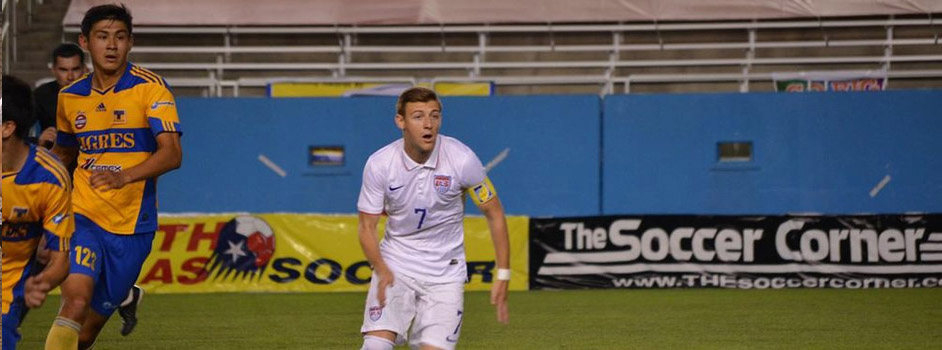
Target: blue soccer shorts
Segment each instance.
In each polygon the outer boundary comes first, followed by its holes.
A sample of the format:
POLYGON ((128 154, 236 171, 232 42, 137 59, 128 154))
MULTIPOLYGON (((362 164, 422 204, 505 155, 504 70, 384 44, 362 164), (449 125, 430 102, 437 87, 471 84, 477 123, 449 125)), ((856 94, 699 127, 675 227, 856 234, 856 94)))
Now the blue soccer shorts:
POLYGON ((23 297, 13 299, 15 300, 10 304, 8 312, 2 314, 2 350, 15 350, 17 344, 21 337, 18 329, 21 322, 26 313, 27 309, 23 297))
POLYGON ((96 312, 106 317, 110 316, 126 298, 130 289, 135 283, 140 273, 144 262, 151 250, 155 232, 122 235, 108 232, 83 215, 75 214, 75 231, 70 241, 71 273, 83 274, 91 277, 94 282, 94 290, 90 307, 96 312))

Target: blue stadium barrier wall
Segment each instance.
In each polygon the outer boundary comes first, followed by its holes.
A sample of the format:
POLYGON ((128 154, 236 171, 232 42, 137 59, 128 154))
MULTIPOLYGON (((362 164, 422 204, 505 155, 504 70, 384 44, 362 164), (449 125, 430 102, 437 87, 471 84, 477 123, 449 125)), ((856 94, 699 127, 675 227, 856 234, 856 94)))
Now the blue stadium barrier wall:
POLYGON ((808 212, 832 214, 930 212, 942 212, 942 91, 888 91, 879 93, 721 94, 625 95, 607 97, 603 102, 603 214, 774 214, 808 212), (753 161, 744 163, 718 163, 717 142, 753 142, 753 161))
MULTIPOLYGON (((442 134, 455 136, 468 144, 485 164, 509 147, 509 156, 490 173, 509 213, 536 216, 569 216, 623 214, 771 214, 815 212, 829 214, 942 212, 942 158, 938 154, 942 147, 942 90, 890 91, 879 93, 617 95, 601 100, 595 96, 515 96, 446 98, 442 134), (718 163, 717 142, 752 142, 754 155, 751 162, 718 163)), ((159 185, 161 212, 293 212, 354 213, 362 167, 370 153, 401 136, 393 121, 394 98, 366 97, 347 99, 204 99, 182 98, 178 101, 184 128, 184 168, 161 178, 159 185), (343 166, 309 167, 308 146, 344 145, 347 157, 343 166), (285 170, 288 176, 282 178, 258 160, 260 153, 285 170)))
MULTIPOLYGON (((401 136, 393 121, 395 98, 364 97, 359 98, 283 99, 251 98, 219 99, 180 98, 178 102, 183 128, 184 163, 182 168, 161 178, 158 185, 161 212, 294 212, 355 213, 363 165, 370 154, 401 136), (346 153, 344 165, 313 167, 308 165, 308 147, 343 145, 346 153), (286 172, 283 178, 258 160, 261 154, 286 172)), ((457 137, 473 149, 485 165, 508 147, 508 156, 489 173, 508 213, 540 216, 595 215, 600 211, 599 184, 599 156, 600 100, 595 96, 510 96, 506 97, 445 97, 442 134, 457 137)), ((471 205, 467 205, 470 213, 479 212, 471 205)))

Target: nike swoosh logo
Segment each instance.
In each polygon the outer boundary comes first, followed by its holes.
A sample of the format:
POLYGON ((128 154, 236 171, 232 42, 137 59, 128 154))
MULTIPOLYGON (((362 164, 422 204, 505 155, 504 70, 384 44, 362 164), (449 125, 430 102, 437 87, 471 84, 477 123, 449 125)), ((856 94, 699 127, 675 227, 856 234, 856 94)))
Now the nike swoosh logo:
POLYGON ((391 191, 395 191, 405 186, 406 185, 402 185, 397 187, 390 186, 389 189, 391 191))

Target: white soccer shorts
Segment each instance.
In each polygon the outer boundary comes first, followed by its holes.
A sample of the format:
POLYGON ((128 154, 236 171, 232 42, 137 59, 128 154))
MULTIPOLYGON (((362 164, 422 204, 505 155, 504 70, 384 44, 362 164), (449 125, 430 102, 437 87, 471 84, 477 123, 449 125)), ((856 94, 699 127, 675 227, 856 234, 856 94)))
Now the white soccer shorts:
POLYGON ((404 275, 395 275, 394 286, 386 288, 386 306, 381 308, 377 299, 378 278, 373 278, 368 293, 361 332, 365 333, 370 331, 387 330, 397 333, 396 345, 402 345, 408 340, 412 348, 417 348, 423 343, 448 350, 454 350, 460 334, 463 314, 463 302, 464 282, 446 283, 431 283, 421 282, 404 275))

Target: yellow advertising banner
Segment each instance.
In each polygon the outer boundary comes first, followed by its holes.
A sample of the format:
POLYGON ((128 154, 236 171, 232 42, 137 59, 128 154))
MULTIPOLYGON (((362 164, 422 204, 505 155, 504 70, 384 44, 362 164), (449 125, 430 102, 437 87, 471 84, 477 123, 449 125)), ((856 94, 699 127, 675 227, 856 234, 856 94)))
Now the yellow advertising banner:
POLYGON ((302 82, 279 82, 277 83, 271 83, 269 87, 269 93, 270 97, 340 97, 349 92, 373 88, 384 85, 380 83, 324 83, 302 82))
MULTIPOLYGON (((394 96, 411 85, 399 83, 393 84, 376 83, 318 82, 274 82, 269 85, 269 97, 339 97, 358 94, 367 95, 389 95, 387 88, 392 89, 394 96)), ((493 84, 489 82, 439 82, 434 84, 422 82, 417 85, 434 89, 440 96, 489 96, 493 94, 493 84)))
MULTIPOLYGON (((161 215, 151 254, 144 263, 138 283, 149 292, 161 293, 367 291, 371 270, 359 245, 357 215, 278 214, 200 214, 196 215, 161 215)), ((489 290, 496 275, 494 252, 486 219, 479 216, 465 217, 465 247, 470 280, 466 290, 489 290)), ((507 217, 511 246, 511 290, 526 290, 528 286, 528 217, 507 217)), ((380 223, 380 233, 386 223, 384 219, 380 223)))
POLYGON ((431 86, 426 86, 430 84, 419 84, 419 86, 423 86, 431 88, 437 92, 440 96, 489 96, 493 94, 493 84, 488 82, 482 83, 447 82, 438 82, 431 86))

